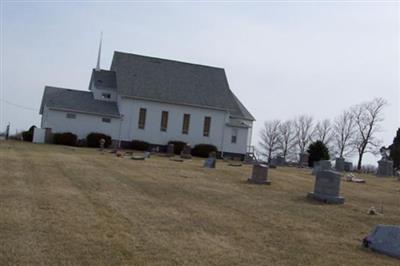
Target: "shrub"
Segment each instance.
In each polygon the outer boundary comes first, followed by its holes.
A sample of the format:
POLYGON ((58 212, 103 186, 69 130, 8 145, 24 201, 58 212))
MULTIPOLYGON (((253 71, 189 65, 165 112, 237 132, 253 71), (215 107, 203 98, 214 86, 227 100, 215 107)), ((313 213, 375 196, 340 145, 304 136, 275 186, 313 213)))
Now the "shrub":
POLYGON ((186 143, 181 141, 169 141, 168 144, 174 144, 174 154, 175 154, 179 155, 183 149, 185 147, 186 143))
POLYGON ((77 144, 78 147, 86 147, 87 146, 86 141, 86 139, 78 139, 77 144))
POLYGON ((32 142, 33 138, 33 131, 31 131, 27 130, 29 131, 23 131, 22 133, 22 137, 24 141, 27 141, 32 142))
POLYGON ((329 160, 330 158, 329 151, 325 144, 321 141, 317 141, 315 142, 310 144, 308 150, 306 151, 310 154, 309 159, 308 165, 313 168, 314 162, 322 160, 329 160))
POLYGON ((35 128, 37 127, 33 125, 28 129, 30 130, 24 131, 22 133, 22 138, 25 142, 26 141, 32 142, 33 138, 33 134, 34 128, 35 128))
POLYGON ((72 146, 76 146, 77 142, 77 136, 74 134, 70 132, 67 132, 63 133, 57 133, 53 134, 53 140, 54 144, 65 145, 72 146))
POLYGON ((216 152, 218 151, 216 147, 216 146, 208 144, 199 144, 195 146, 192 149, 191 154, 194 156, 202 157, 207 158, 211 152, 216 152))
POLYGON ((148 150, 150 146, 149 143, 144 141, 138 140, 132 140, 131 144, 131 148, 135 150, 145 151, 149 151, 148 150))
POLYGON ((394 169, 400 169, 400 128, 399 128, 396 133, 396 135, 393 141, 393 144, 389 146, 390 150, 390 156, 393 161, 394 169))
POLYGON ((102 139, 102 137, 105 141, 104 147, 106 148, 110 146, 112 142, 110 136, 100 133, 91 133, 87 135, 86 139, 86 143, 88 147, 100 147, 100 139, 102 139))

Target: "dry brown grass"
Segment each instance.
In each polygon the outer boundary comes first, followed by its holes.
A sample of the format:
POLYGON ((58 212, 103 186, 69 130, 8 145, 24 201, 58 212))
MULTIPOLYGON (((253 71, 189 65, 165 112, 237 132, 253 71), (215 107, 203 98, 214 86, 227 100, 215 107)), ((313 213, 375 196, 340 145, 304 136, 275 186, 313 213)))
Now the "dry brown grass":
POLYGON ((398 265, 400 261, 365 250, 360 247, 361 239, 377 224, 398 224, 400 217, 400 183, 392 179, 381 179, 366 175, 367 184, 342 183, 342 193, 346 199, 345 205, 326 205, 307 200, 306 195, 313 187, 313 178, 306 169, 282 168, 270 170, 271 186, 250 185, 245 182, 251 171, 250 166, 232 167, 223 162, 218 162, 217 169, 202 169, 200 158, 182 163, 170 161, 162 157, 154 157, 147 161, 136 161, 101 153, 93 149, 73 148, 51 145, 36 145, 20 142, 2 141, 0 147, 0 265, 28 264, 43 265, 116 265, 124 264, 147 265, 208 265, 398 265), (374 206, 380 209, 381 202, 384 207, 384 216, 370 216, 366 214, 369 207, 374 206))

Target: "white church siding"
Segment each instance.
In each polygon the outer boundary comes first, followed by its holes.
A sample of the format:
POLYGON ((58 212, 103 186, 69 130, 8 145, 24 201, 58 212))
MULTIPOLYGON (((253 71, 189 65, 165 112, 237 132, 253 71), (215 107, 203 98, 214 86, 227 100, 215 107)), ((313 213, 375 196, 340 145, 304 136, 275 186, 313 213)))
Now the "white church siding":
POLYGON ((118 102, 120 112, 123 116, 122 131, 122 140, 126 141, 137 140, 142 140, 154 144, 165 145, 172 140, 179 140, 194 145, 202 143, 215 145, 220 150, 227 152, 244 154, 246 151, 247 136, 248 130, 239 127, 238 134, 237 144, 230 143, 231 139, 230 127, 226 126, 227 117, 227 112, 218 110, 207 109, 188 106, 171 104, 149 101, 121 97, 118 102), (146 108, 146 120, 144 129, 139 129, 138 124, 140 108, 146 108), (166 132, 160 130, 162 111, 168 111, 168 127, 166 132), (188 134, 182 134, 183 118, 184 114, 190 114, 190 124, 188 134), (204 120, 206 116, 211 117, 211 124, 209 137, 203 135, 204 120))
POLYGON ((112 139, 119 139, 120 118, 105 116, 100 116, 88 114, 81 113, 72 111, 62 111, 51 109, 44 107, 44 112, 43 112, 41 128, 51 128, 53 133, 57 133, 70 132, 76 134, 80 140, 86 137, 89 133, 96 132, 105 134, 111 136, 112 139), (111 119, 110 123, 101 122, 103 117, 111 119), (74 114, 77 116, 74 118, 67 118, 67 114, 74 114))
POLYGON ((244 154, 246 153, 248 144, 247 139, 248 141, 248 135, 250 134, 250 130, 247 128, 239 127, 235 127, 225 126, 224 147, 224 151, 227 152, 237 153, 244 154), (236 137, 237 135, 236 143, 232 143, 232 136, 233 130, 236 130, 236 137))
POLYGON ((53 132, 70 132, 77 134, 79 138, 85 138, 90 132, 97 132, 107 134, 115 141, 122 140, 122 147, 128 147, 131 140, 142 140, 154 145, 164 146, 170 141, 183 141, 193 146, 199 144, 211 144, 217 147, 219 151, 224 152, 244 155, 248 150, 251 140, 252 125, 254 118, 230 89, 224 69, 220 68, 119 52, 115 52, 113 58, 110 70, 100 69, 99 65, 93 70, 89 85, 89 91, 83 91, 49 86, 45 86, 40 111, 42 115, 42 127, 51 128, 53 132), (168 113, 168 125, 161 130, 162 113, 168 113), (205 118, 211 118, 209 133, 204 137, 205 118), (190 115, 189 128, 183 131, 184 115, 190 115), (141 107, 147 111, 141 111, 146 117, 144 123, 142 117, 139 129, 139 118, 141 107), (103 117, 110 119, 109 123, 102 121, 103 117), (67 117, 68 112, 72 112, 71 117, 67 117))

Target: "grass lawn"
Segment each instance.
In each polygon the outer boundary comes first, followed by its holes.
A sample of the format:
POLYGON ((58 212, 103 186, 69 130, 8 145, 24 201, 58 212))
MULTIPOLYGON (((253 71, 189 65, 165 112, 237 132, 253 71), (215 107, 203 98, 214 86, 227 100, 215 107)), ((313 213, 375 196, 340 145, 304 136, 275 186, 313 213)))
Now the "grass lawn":
POLYGON ((91 149, 48 145, 36 145, 22 142, 0 141, 0 265, 28 264, 41 265, 119 265, 123 264, 146 265, 271 265, 400 265, 398 260, 366 250, 360 246, 362 238, 377 224, 400 224, 400 183, 393 178, 379 178, 372 176, 361 176, 367 180, 366 185, 342 182, 341 191, 346 200, 345 205, 325 205, 306 199, 306 193, 313 190, 314 178, 308 169, 285 168, 270 169, 269 176, 272 182, 271 186, 251 185, 245 182, 251 172, 251 166, 231 167, 219 160, 216 169, 203 169, 201 159, 195 159, 183 162, 173 162, 164 157, 155 156, 146 161, 136 161, 91 149), (382 203, 385 215, 371 216, 366 214, 369 207, 375 206, 379 211, 382 203))

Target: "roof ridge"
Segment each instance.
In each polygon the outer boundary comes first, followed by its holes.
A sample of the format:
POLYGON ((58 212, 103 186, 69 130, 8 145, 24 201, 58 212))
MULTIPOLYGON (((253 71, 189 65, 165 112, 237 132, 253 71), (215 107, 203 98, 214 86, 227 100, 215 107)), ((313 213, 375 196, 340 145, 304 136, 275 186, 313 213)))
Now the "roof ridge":
POLYGON ((217 69, 225 71, 225 69, 221 67, 213 66, 202 64, 193 63, 176 60, 172 59, 168 59, 159 57, 148 56, 144 55, 136 54, 126 52, 116 51, 115 49, 114 54, 114 55, 118 53, 121 54, 131 56, 135 56, 140 57, 157 60, 167 61, 175 63, 186 64, 190 65, 203 67, 208 68, 217 69))
POLYGON ((63 87, 59 87, 53 86, 45 85, 45 90, 49 88, 49 89, 53 89, 66 90, 74 92, 79 92, 92 93, 89 91, 75 89, 72 89, 63 87))

